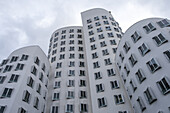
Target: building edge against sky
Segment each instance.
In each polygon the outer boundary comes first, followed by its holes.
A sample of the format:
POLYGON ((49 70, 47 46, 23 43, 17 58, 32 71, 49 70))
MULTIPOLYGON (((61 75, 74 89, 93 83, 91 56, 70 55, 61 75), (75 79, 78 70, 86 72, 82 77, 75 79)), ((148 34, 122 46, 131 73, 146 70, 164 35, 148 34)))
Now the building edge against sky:
POLYGON ((110 113, 137 113, 141 112, 145 113, 149 113, 153 112, 158 113, 166 113, 170 111, 169 101, 170 83, 169 71, 170 51, 169 20, 158 18, 151 18, 140 21, 133 25, 123 34, 119 25, 114 19, 109 11, 99 8, 95 8, 81 13, 83 26, 73 26, 60 28, 53 33, 50 42, 48 55, 48 59, 41 49, 37 46, 30 46, 19 49, 11 53, 8 58, 2 61, 0 68, 0 111, 3 113, 10 113, 15 111, 18 113, 59 113, 57 112, 66 113, 88 113, 101 113, 105 112, 110 113))

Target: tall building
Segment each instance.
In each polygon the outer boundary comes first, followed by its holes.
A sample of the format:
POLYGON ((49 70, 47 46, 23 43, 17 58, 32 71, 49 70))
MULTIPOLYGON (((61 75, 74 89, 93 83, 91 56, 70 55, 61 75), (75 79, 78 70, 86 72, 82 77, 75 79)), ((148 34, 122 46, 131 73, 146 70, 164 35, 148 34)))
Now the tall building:
POLYGON ((26 47, 16 50, 10 54, 8 58, 2 61, 0 68, 0 113, 44 113, 46 110, 46 104, 47 104, 46 100, 48 93, 47 84, 48 86, 48 75, 50 68, 50 64, 46 56, 42 50, 37 46, 28 46, 30 47, 26 47))
POLYGON ((170 29, 170 20, 159 18, 151 18, 140 21, 133 25, 123 34, 121 29, 109 11, 100 8, 96 8, 85 11, 81 13, 83 26, 71 26, 58 29, 53 33, 50 39, 48 54, 48 58, 38 46, 32 46, 26 47, 16 50, 10 54, 8 58, 2 61, 0 65, 0 113, 166 113, 170 112, 170 92, 170 79, 169 75, 170 61, 170 37, 169 33, 170 29))
POLYGON ((169 102, 170 97, 169 92, 170 94, 170 75, 169 77, 170 69, 170 33, 169 35, 170 27, 170 21, 166 19, 158 18, 150 18, 138 22, 131 26, 125 33, 121 40, 117 49, 116 58, 116 62, 119 69, 120 74, 124 82, 124 85, 129 95, 130 100, 134 109, 135 113, 169 113, 170 111, 170 100, 169 102))

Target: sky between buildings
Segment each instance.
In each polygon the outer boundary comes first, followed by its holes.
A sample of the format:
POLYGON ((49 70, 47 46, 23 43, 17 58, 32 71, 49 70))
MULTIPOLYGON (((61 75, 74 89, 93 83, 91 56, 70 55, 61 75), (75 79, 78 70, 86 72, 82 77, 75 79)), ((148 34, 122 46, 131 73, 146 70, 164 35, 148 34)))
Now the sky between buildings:
POLYGON ((146 18, 157 17, 166 18, 170 19, 170 0, 0 0, 0 63, 3 59, 7 58, 10 53, 15 50, 22 47, 32 45, 39 45, 44 51, 47 54, 49 42, 51 35, 56 29, 67 26, 82 26, 81 17, 80 13, 86 10, 94 8, 103 8, 111 12, 116 21, 117 21, 124 32, 132 25, 138 21, 146 18))

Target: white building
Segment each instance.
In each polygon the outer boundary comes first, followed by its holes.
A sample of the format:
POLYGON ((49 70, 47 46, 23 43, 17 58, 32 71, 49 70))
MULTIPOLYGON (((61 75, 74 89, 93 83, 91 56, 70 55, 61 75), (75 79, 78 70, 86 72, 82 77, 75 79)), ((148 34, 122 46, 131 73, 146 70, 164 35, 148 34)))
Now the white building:
POLYGON ((48 83, 48 75, 50 67, 50 64, 46 56, 39 46, 28 46, 30 47, 26 47, 16 50, 11 53, 7 59, 3 60, 0 66, 0 113, 45 113, 46 107, 46 96, 48 95, 48 91, 47 87, 48 83))
POLYGON ((125 33, 121 40, 117 49, 116 58, 117 68, 118 66, 120 74, 124 82, 125 87, 128 92, 130 100, 134 109, 135 113, 141 113, 139 112, 148 113, 170 113, 170 74, 169 76, 170 70, 170 28, 170 21, 166 19, 158 18, 150 18, 138 22, 131 26, 125 33))

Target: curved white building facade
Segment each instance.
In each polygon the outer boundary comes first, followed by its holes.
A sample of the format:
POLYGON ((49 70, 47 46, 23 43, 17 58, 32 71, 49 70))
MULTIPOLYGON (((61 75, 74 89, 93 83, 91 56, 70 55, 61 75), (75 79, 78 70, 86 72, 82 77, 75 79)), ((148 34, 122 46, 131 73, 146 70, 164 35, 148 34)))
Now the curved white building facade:
POLYGON ((125 87, 129 95, 129 99, 130 99, 135 112, 136 113, 141 113, 139 112, 148 113, 168 113, 170 110, 170 100, 169 102, 170 96, 170 75, 169 77, 170 69, 170 31, 170 21, 166 19, 158 18, 150 18, 138 22, 132 26, 126 31, 119 44, 117 49, 116 58, 116 64, 119 69, 120 77, 121 75, 124 82, 125 87))
POLYGON ((2 61, 0 68, 0 112, 3 113, 45 113, 46 109, 46 97, 48 94, 48 88, 47 90, 48 84, 48 75, 50 67, 50 64, 46 56, 39 46, 30 46, 28 47, 21 48, 17 50, 16 50, 10 54, 8 58, 2 61))

